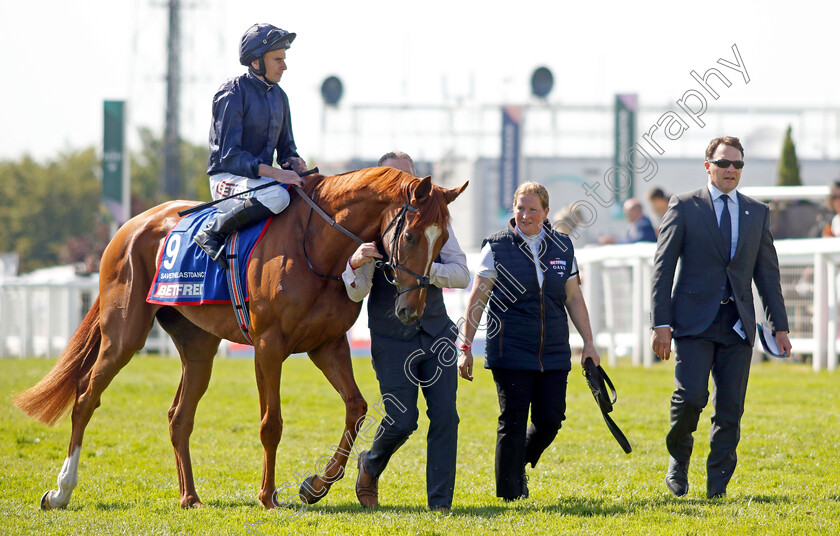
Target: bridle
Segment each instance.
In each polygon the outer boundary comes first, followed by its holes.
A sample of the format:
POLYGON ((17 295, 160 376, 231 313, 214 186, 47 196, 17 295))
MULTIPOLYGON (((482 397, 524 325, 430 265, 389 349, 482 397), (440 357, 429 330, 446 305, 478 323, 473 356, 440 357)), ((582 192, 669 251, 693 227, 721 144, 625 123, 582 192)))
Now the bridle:
POLYGON ((399 212, 391 221, 381 236, 384 238, 393 225, 394 229, 391 241, 391 253, 386 261, 376 260, 376 267, 382 270, 384 276, 387 282, 398 288, 398 296, 415 289, 420 288, 427 288, 431 285, 429 276, 420 276, 399 262, 399 238, 404 228, 407 212, 415 213, 418 209, 412 206, 408 203, 405 203, 399 212), (411 275, 417 280, 417 284, 405 289, 400 289, 399 284, 396 279, 396 269, 400 269, 411 275))
MULTIPOLYGON (((383 239, 393 227, 393 230, 390 246, 391 254, 386 253, 386 260, 375 260, 375 267, 381 270, 387 282, 397 287, 397 296, 418 288, 427 288, 431 285, 429 276, 420 276, 399 262, 399 238, 405 226, 406 217, 409 212, 416 213, 418 209, 406 202, 390 222, 382 234, 383 239), (402 270, 417 279, 417 284, 405 289, 400 289, 396 276, 396 269, 402 270)), ((359 244, 364 244, 363 240, 339 224, 313 201, 301 188, 295 185, 294 187, 299 195, 309 204, 310 208, 302 239, 304 256, 311 271, 316 275, 320 277, 338 281, 342 280, 341 276, 336 276, 320 273, 314 268, 306 250, 306 233, 313 210, 319 214, 330 226, 338 230, 359 244)))

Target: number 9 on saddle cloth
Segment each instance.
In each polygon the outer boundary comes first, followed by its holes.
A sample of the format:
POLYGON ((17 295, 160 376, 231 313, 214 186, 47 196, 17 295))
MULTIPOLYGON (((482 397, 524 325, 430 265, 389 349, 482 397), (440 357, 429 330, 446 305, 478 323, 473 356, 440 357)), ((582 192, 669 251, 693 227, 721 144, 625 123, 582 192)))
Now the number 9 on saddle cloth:
MULTIPOLYGON (((157 261, 156 274, 146 300, 150 303, 164 305, 192 305, 230 303, 232 299, 226 280, 227 271, 214 262, 194 243, 193 236, 217 215, 215 207, 210 207, 185 217, 169 232, 157 261)), ((237 269, 234 278, 244 283, 251 252, 265 233, 271 220, 265 220, 259 224, 244 228, 238 232, 231 244, 236 246, 236 258, 243 261, 235 264, 237 269)))

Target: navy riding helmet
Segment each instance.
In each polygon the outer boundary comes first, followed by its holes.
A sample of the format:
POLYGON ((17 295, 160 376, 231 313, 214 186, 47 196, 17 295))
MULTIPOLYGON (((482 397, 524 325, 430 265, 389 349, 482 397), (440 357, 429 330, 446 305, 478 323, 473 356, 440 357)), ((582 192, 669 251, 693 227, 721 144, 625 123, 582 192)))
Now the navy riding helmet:
POLYGON ((259 23, 253 25, 246 31, 241 40, 239 55, 241 64, 248 67, 258 75, 265 75, 265 66, 262 58, 265 53, 282 48, 289 48, 296 35, 295 33, 291 33, 270 24, 259 23), (259 70, 254 70, 250 64, 255 60, 259 60, 259 70))

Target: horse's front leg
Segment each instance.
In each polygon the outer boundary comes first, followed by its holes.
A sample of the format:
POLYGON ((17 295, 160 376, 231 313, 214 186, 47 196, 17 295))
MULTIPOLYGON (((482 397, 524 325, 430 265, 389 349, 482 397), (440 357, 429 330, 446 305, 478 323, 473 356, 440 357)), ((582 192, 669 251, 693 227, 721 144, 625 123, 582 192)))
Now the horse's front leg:
POLYGON ((341 396, 345 404, 345 428, 338 446, 326 464, 318 463, 318 468, 321 473, 309 477, 300 485, 300 496, 307 504, 313 504, 325 496, 332 484, 343 477, 348 458, 351 454, 358 431, 364 428, 367 404, 357 385, 353 374, 349 343, 345 334, 328 342, 308 353, 310 357, 341 396))
POLYGON ((278 358, 277 353, 267 351, 266 347, 275 347, 278 345, 270 345, 258 339, 255 343, 255 368, 261 411, 260 436, 264 451, 263 471, 259 496, 259 500, 266 509, 278 507, 274 497, 276 489, 275 479, 276 463, 276 453, 281 438, 283 424, 280 403, 280 384, 282 364, 288 354, 283 352, 282 358, 278 358))

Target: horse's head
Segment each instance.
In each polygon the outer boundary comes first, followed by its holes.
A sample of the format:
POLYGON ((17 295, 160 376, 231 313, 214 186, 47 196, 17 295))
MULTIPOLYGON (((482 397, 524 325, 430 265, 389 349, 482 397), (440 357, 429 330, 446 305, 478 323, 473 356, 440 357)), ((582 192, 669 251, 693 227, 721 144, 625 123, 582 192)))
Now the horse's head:
POLYGON ((468 182, 456 189, 447 189, 432 185, 430 176, 423 179, 417 179, 406 185, 404 205, 387 210, 382 222, 382 241, 388 258, 382 266, 389 281, 397 287, 398 294, 395 306, 395 314, 403 324, 412 323, 423 315, 431 267, 449 236, 448 229, 449 216, 448 205, 467 187, 468 182))

